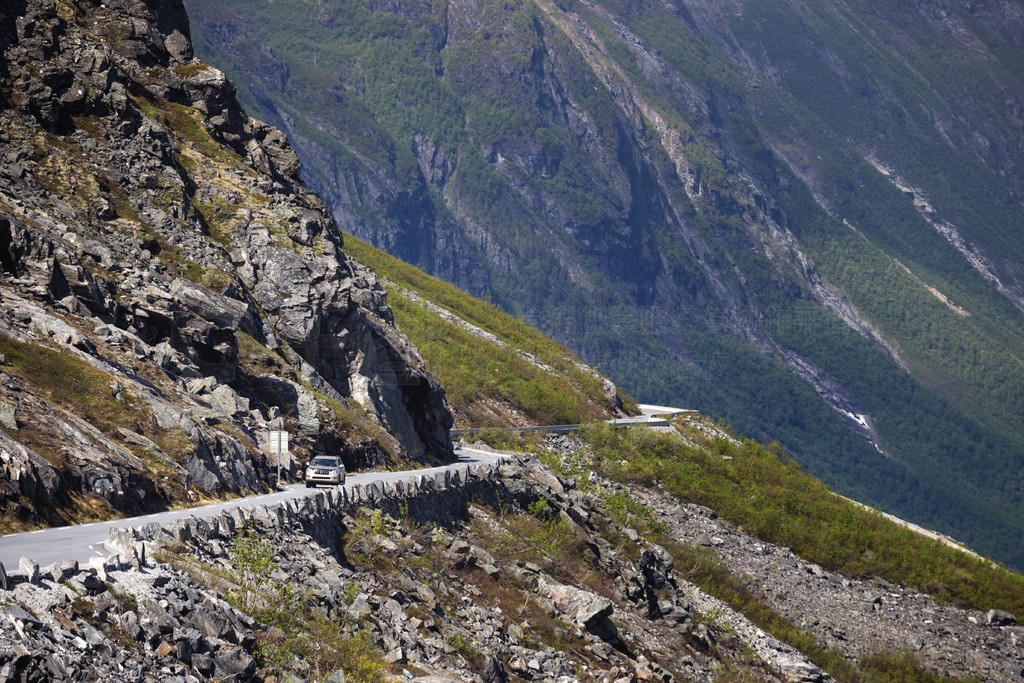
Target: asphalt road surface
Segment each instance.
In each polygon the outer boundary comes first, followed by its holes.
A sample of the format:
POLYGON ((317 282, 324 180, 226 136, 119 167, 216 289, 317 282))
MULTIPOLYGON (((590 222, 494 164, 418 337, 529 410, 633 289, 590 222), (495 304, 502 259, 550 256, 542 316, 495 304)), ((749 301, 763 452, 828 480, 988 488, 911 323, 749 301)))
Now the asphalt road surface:
MULTIPOLYGON (((317 489, 307 489, 303 483, 283 487, 271 493, 192 508, 157 513, 130 518, 85 524, 51 528, 0 536, 0 562, 8 572, 17 571, 21 557, 29 557, 43 567, 65 559, 73 559, 84 565, 94 556, 108 556, 104 543, 113 529, 145 526, 151 523, 166 524, 180 519, 192 517, 206 518, 217 516, 223 511, 239 507, 249 507, 278 503, 315 493, 317 489)), ((457 449, 458 461, 450 465, 425 469, 393 472, 367 472, 348 475, 346 484, 360 484, 404 480, 420 475, 428 475, 461 465, 493 462, 500 457, 477 451, 457 449)))

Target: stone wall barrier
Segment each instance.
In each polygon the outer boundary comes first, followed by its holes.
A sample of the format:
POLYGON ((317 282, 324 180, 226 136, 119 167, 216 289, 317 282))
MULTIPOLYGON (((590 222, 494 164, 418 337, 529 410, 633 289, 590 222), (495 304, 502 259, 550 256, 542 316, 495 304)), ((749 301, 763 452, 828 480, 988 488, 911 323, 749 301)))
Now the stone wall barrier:
POLYGON ((108 550, 130 557, 134 549, 146 542, 187 541, 193 537, 230 539, 234 533, 252 523, 274 527, 298 527, 329 547, 335 542, 341 519, 361 507, 373 507, 397 519, 403 512, 418 522, 448 525, 463 518, 470 499, 493 497, 499 472, 498 463, 491 464, 459 465, 428 475, 417 475, 403 481, 348 484, 276 504, 234 508, 209 519, 191 517, 163 525, 149 524, 141 528, 123 528, 112 531, 106 542, 108 550))
POLYGON ((349 484, 277 504, 234 508, 209 518, 191 517, 164 524, 148 523, 140 527, 119 528, 112 531, 104 544, 111 557, 94 558, 86 568, 80 568, 77 562, 68 562, 46 568, 45 574, 31 558, 22 558, 17 571, 8 572, 0 564, 0 589, 7 589, 22 581, 38 582, 42 579, 67 581, 83 573, 103 576, 107 571, 133 565, 144 566, 153 546, 168 542, 187 542, 194 537, 206 540, 217 538, 228 540, 239 530, 252 523, 274 527, 291 527, 300 528, 326 547, 333 548, 341 528, 341 519, 363 506, 371 506, 396 519, 403 513, 419 523, 452 524, 464 518, 470 500, 493 500, 499 484, 499 464, 460 465, 429 475, 417 475, 404 481, 349 484))

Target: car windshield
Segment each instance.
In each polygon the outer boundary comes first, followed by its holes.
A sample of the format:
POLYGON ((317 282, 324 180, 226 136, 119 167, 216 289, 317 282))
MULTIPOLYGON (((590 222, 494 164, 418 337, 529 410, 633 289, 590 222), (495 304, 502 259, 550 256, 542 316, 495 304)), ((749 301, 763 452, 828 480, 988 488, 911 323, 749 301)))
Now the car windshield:
POLYGON ((336 467, 340 464, 337 458, 333 457, 316 457, 311 461, 311 466, 328 467, 336 467))

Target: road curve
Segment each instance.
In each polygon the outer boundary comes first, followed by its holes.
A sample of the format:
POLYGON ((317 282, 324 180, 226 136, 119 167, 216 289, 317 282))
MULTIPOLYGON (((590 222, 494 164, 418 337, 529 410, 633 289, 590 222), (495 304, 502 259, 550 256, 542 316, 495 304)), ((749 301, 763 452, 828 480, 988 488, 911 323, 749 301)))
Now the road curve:
MULTIPOLYGON (((93 523, 51 528, 0 536, 0 561, 7 570, 17 570, 21 557, 28 557, 43 567, 67 559, 76 560, 84 565, 94 556, 106 556, 105 541, 113 529, 145 526, 150 523, 165 524, 188 517, 210 518, 232 508, 274 504, 316 493, 316 489, 307 489, 302 483, 283 487, 275 492, 197 507, 93 523)), ((416 470, 389 472, 366 472, 348 475, 346 484, 354 484, 406 480, 421 475, 429 475, 462 465, 494 462, 501 456, 464 449, 456 449, 458 461, 450 465, 416 470)))
MULTIPOLYGON (((644 404, 638 404, 641 414, 636 416, 608 419, 604 421, 616 427, 630 427, 642 424, 651 427, 669 427, 670 423, 667 418, 682 413, 697 413, 693 410, 644 404)), ((582 425, 578 424, 564 424, 562 425, 547 425, 512 427, 454 429, 450 431, 451 439, 456 439, 488 432, 535 432, 560 433, 577 431, 582 425)))
MULTIPOLYGON (((283 487, 271 493, 198 507, 157 513, 102 522, 51 528, 0 536, 0 562, 8 570, 17 568, 22 557, 29 557, 43 567, 68 558, 85 564, 94 556, 106 556, 105 541, 113 529, 145 526, 152 523, 165 524, 188 517, 210 518, 232 508, 274 504, 309 495, 315 491, 300 484, 283 487)), ((459 465, 495 462, 500 456, 470 449, 456 449, 457 462, 447 466, 396 472, 367 472, 349 475, 346 483, 353 484, 407 480, 419 475, 430 475, 459 465)), ((670 407, 641 405, 642 416, 608 421, 614 425, 626 427, 644 424, 654 427, 669 425, 661 416, 690 411, 670 407)), ((569 431, 577 429, 578 425, 531 428, 540 431, 569 431)), ((469 435, 482 430, 453 431, 453 435, 469 435)))

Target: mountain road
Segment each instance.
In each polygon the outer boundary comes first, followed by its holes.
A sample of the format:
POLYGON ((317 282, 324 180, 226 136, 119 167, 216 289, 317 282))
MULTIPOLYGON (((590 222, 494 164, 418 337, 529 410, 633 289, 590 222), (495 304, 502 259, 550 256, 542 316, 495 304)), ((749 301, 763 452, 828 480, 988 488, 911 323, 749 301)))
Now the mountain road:
MULTIPOLYGON (((30 558, 43 567, 67 559, 76 560, 82 565, 95 556, 109 555, 104 543, 112 530, 120 528, 137 528, 153 523, 162 525, 190 517, 210 518, 232 508, 274 504, 313 494, 316 490, 306 488, 304 484, 291 484, 269 493, 196 507, 171 510, 128 518, 42 529, 0 536, 0 563, 8 570, 17 568, 22 557, 30 558)), ((347 475, 346 484, 366 484, 374 482, 403 481, 422 475, 429 475, 466 464, 491 463, 500 459, 500 455, 463 447, 455 450, 457 461, 449 465, 423 469, 388 472, 373 471, 347 475)), ((641 405, 642 416, 610 420, 610 424, 625 427, 643 424, 660 429, 669 424, 662 416, 685 412, 675 408, 641 405)), ((526 429, 541 431, 568 431, 578 428, 578 424, 526 429)), ((471 435, 482 430, 451 430, 452 438, 471 435)))
MULTIPOLYGON (((139 527, 153 523, 162 525, 190 517, 209 518, 236 507, 251 507, 281 503, 292 499, 314 494, 317 489, 308 489, 302 483, 283 486, 270 493, 197 507, 165 511, 136 517, 43 529, 0 536, 0 561, 8 570, 18 568, 21 557, 28 557, 43 567, 67 559, 77 560, 81 564, 87 563, 91 557, 108 555, 104 543, 113 529, 139 527)), ((347 475, 346 484, 367 484, 373 482, 404 481, 420 475, 429 475, 459 466, 494 462, 502 456, 467 449, 456 449, 458 460, 450 465, 416 470, 385 472, 365 472, 347 475)))

